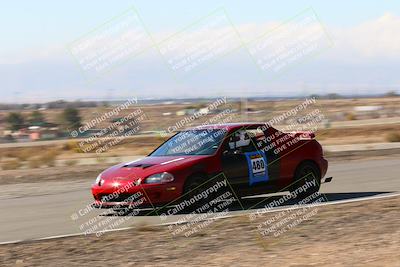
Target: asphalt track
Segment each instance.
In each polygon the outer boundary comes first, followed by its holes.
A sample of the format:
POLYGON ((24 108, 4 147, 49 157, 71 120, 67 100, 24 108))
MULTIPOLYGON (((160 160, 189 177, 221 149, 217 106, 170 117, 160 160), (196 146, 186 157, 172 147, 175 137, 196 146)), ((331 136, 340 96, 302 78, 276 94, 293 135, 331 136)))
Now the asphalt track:
MULTIPOLYGON (((68 235, 79 234, 83 231, 88 230, 95 220, 108 217, 105 210, 84 210, 92 201, 89 188, 92 181, 71 183, 57 182, 49 182, 31 187, 29 184, 0 186, 0 243, 68 235), (81 210, 82 217, 79 213, 81 210)), ((400 193, 400 179, 399 175, 400 165, 400 159, 391 159, 367 160, 331 163, 327 176, 334 176, 333 182, 322 185, 321 191, 330 203, 345 202, 367 198, 377 198, 400 193)), ((185 217, 181 215, 169 216, 163 220, 158 216, 142 216, 149 212, 144 210, 137 216, 120 216, 121 220, 115 225, 114 229, 130 227, 144 224, 148 225, 166 223, 172 223, 185 217)), ((243 207, 234 208, 230 215, 245 213, 263 207, 265 202, 255 205, 267 197, 265 196, 243 200, 243 207)))

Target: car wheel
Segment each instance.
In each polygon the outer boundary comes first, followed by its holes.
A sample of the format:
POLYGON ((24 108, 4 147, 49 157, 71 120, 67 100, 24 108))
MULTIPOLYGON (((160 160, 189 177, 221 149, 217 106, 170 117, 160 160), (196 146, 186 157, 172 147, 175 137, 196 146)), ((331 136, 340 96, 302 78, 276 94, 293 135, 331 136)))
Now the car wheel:
POLYGON ((208 203, 208 199, 202 198, 198 199, 200 200, 193 201, 197 196, 201 195, 204 190, 206 190, 206 187, 205 182, 208 181, 204 177, 200 175, 196 175, 189 178, 185 185, 184 190, 184 195, 185 193, 184 199, 191 202, 192 203, 188 209, 188 210, 192 211, 204 206, 208 203))
POLYGON ((320 172, 317 166, 312 162, 304 162, 297 168, 295 173, 294 180, 295 182, 291 190, 290 189, 291 193, 297 192, 297 198, 302 199, 315 193, 319 191, 321 181, 320 172), (299 188, 307 188, 304 190, 299 188))

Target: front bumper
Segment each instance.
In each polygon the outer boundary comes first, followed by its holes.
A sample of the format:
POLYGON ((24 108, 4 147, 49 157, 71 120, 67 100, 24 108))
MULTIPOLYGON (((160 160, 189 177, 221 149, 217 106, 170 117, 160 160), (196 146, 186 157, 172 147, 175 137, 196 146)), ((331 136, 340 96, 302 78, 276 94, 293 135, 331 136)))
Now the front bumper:
POLYGON ((95 200, 93 206, 97 208, 134 207, 147 207, 158 206, 172 201, 180 197, 182 192, 182 189, 180 185, 175 183, 157 184, 148 184, 134 185, 131 183, 125 181, 119 182, 116 185, 115 181, 111 183, 106 181, 101 187, 97 184, 92 185, 92 193, 95 200))

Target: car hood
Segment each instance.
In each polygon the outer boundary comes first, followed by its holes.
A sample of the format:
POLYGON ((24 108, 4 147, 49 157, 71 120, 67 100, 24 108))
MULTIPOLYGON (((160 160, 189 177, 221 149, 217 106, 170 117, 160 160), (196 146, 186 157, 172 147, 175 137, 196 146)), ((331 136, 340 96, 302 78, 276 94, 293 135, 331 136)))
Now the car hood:
POLYGON ((151 157, 147 157, 129 162, 123 163, 113 166, 102 173, 102 179, 107 180, 120 180, 118 179, 135 181, 139 178, 144 178, 155 173, 172 171, 178 167, 184 166, 198 161, 207 156, 153 156, 151 157))

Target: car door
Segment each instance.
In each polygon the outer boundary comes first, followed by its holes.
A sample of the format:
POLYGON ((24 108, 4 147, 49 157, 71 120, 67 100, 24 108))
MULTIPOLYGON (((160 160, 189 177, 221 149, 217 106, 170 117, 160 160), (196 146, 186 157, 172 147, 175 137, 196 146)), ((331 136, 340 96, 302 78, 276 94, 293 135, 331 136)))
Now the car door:
POLYGON ((257 139, 265 138, 264 133, 256 128, 249 128, 247 129, 242 129, 234 133, 230 134, 224 144, 224 149, 221 158, 222 169, 229 182, 235 187, 239 189, 248 189, 254 187, 264 186, 277 178, 276 165, 272 168, 268 165, 269 159, 269 152, 265 153, 262 149, 262 143, 257 139))

